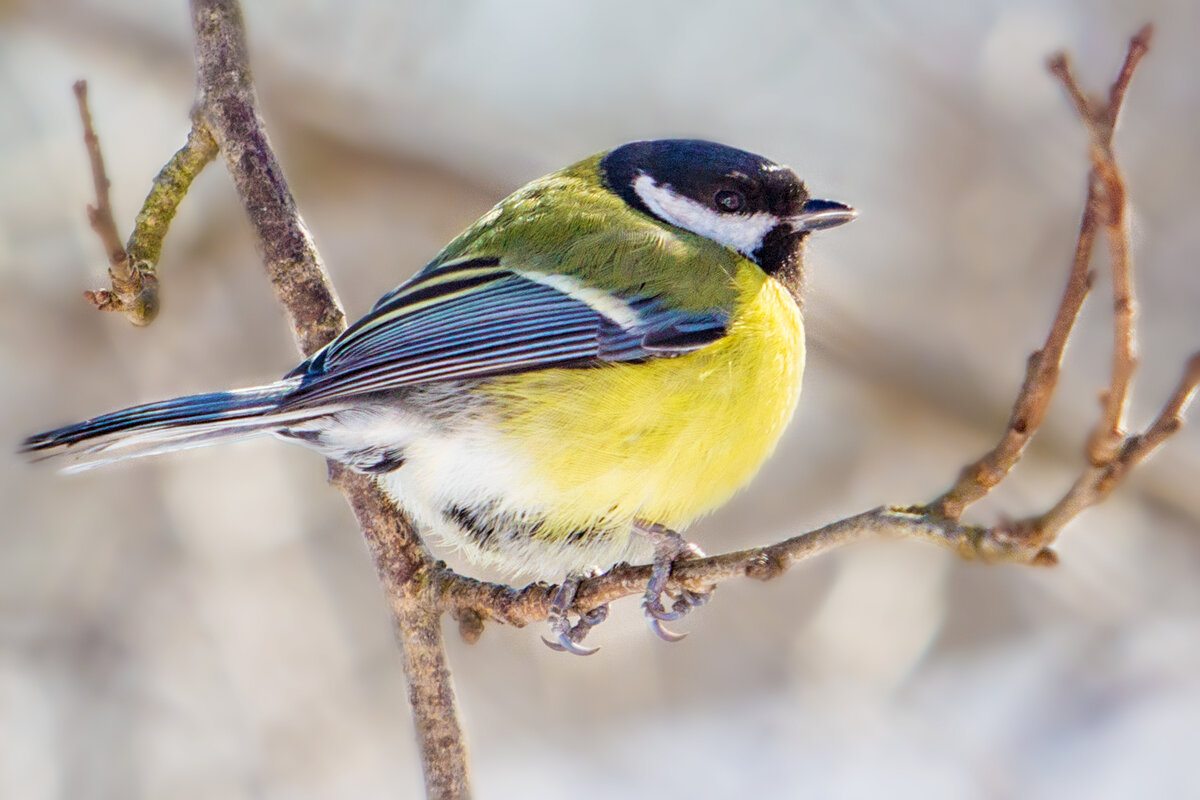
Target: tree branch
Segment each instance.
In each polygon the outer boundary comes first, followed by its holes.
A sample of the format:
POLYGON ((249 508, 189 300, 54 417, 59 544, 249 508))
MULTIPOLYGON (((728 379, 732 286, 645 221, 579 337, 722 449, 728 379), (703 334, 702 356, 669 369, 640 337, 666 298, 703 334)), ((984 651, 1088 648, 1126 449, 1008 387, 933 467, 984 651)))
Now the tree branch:
POLYGON ((103 243, 109 262, 111 288, 84 292, 84 296, 100 310, 123 312, 133 325, 144 326, 153 322, 159 310, 157 267, 163 240, 173 216, 195 177, 216 156, 217 144, 203 128, 193 127, 187 141, 155 178, 126 245, 121 246, 109 195, 110 182, 107 176, 99 140, 95 132, 87 98, 87 81, 79 80, 74 86, 97 197, 96 205, 87 208, 90 224, 103 243))
POLYGON ((252 224, 269 279, 289 319, 300 350, 307 357, 329 342, 345 328, 345 317, 307 227, 302 220, 272 150, 258 108, 250 69, 239 4, 233 0, 192 1, 198 93, 193 113, 194 119, 207 127, 215 139, 252 224))
POLYGON ((151 188, 135 220, 134 230, 127 243, 126 248, 138 274, 154 276, 166 234, 178 208, 196 176, 216 157, 218 150, 217 143, 205 127, 194 125, 189 132, 187 142, 172 157, 155 178, 151 188))
POLYGON ((331 461, 329 465, 330 482, 344 493, 360 525, 392 609, 395 627, 399 638, 427 789, 431 798, 462 798, 470 796, 464 735, 459 722, 442 636, 441 614, 430 591, 432 560, 412 524, 369 477, 331 461))
POLYGON ((1071 75, 1066 55, 1060 52, 1050 59, 1047 68, 1063 82, 1090 136, 1093 166, 1088 176, 1088 186, 1076 249, 1064 294, 1044 346, 1029 357, 1024 381, 1002 438, 992 450, 964 468, 954 486, 928 505, 929 512, 957 520, 968 506, 984 497, 1007 476, 1040 426, 1055 390, 1065 346, 1094 278, 1089 268, 1098 226, 1104 225, 1113 259, 1116 318, 1112 390, 1108 391, 1105 420, 1099 423, 1088 448, 1093 464, 1107 459, 1116 451, 1111 436, 1119 437, 1119 422, 1133 369, 1132 344, 1133 305, 1124 210, 1125 201, 1123 184, 1110 146, 1119 112, 1135 68, 1147 51, 1153 28, 1147 24, 1132 38, 1120 73, 1110 89, 1107 103, 1087 98, 1071 75))
MULTIPOLYGON (((243 21, 237 0, 192 0, 198 92, 193 118, 215 138, 251 222, 271 285, 287 312, 301 353, 309 356, 345 329, 345 317, 324 267, 272 151, 258 107, 248 61, 243 21)), ((432 562, 412 525, 368 476, 329 462, 330 481, 344 493, 362 529, 390 603, 399 635, 428 794, 432 798, 464 798, 470 795, 465 748, 443 646, 439 615, 423 589, 432 562)))
MULTIPOLYGON (((727 580, 746 577, 764 581, 776 578, 800 562, 858 540, 881 535, 914 537, 929 540, 958 551, 962 556, 995 562, 1008 561, 1033 564, 1035 555, 988 537, 988 528, 960 525, 954 521, 902 508, 880 507, 827 525, 771 545, 675 563, 668 585, 668 591, 703 591, 727 580)), ((458 621, 465 640, 477 640, 487 619, 519 627, 546 619, 557 587, 538 582, 519 590, 507 586, 467 578, 442 566, 435 576, 434 585, 438 604, 458 621)), ((651 565, 619 564, 604 574, 581 582, 571 610, 581 614, 619 598, 642 593, 651 576, 651 565)))
POLYGON ((128 256, 120 240, 112 211, 109 191, 111 183, 107 175, 99 139, 95 131, 88 101, 86 80, 78 80, 73 87, 84 132, 84 139, 92 172, 96 203, 87 207, 89 223, 104 245, 110 264, 110 273, 114 281, 128 281, 132 279, 128 256))

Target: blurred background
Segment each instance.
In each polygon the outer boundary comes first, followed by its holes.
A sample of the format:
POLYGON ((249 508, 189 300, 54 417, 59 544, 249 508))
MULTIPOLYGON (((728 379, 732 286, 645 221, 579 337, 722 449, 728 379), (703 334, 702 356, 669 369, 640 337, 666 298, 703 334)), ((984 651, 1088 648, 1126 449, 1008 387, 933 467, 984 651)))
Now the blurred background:
MULTIPOLYGON (((1066 274, 1084 193, 1086 136, 1043 60, 1058 47, 1072 52, 1084 86, 1106 90, 1132 33, 1147 19, 1159 24, 1153 49, 1136 76, 1117 142, 1133 199, 1142 356, 1129 419, 1141 427, 1155 414, 1200 338, 1200 56, 1200 5, 1186 0, 911 2, 426 2, 250 0, 245 11, 258 87, 274 145, 352 319, 419 267, 461 228, 522 182, 627 139, 698 135, 754 150, 794 166, 815 193, 862 209, 855 224, 816 237, 808 251, 810 361, 800 411, 778 453, 751 488, 689 533, 711 552, 769 542, 881 503, 929 500, 1000 433, 1029 352, 1041 344, 1066 274)), ((148 330, 90 309, 79 293, 104 284, 105 258, 84 217, 92 190, 70 83, 86 76, 124 232, 155 174, 184 139, 192 90, 190 17, 182 0, 0 0, 0 507, 0 797, 23 798, 417 798, 421 784, 396 648, 376 579, 352 519, 316 456, 272 440, 194 451, 69 477, 23 466, 11 453, 23 435, 135 402, 274 380, 298 359, 228 179, 219 164, 204 172, 182 207, 162 255, 163 314, 148 330)), ((1057 570, 979 566, 917 541, 871 541, 810 562, 772 583, 733 582, 683 625, 690 638, 671 647, 650 636, 633 599, 617 604, 588 660, 550 653, 535 631, 491 627, 474 647, 447 633, 479 797, 732 797, 1108 798, 1200 796, 1195 760, 1200 708, 1200 413, 1111 500, 1067 529, 1057 570)), ((1010 483, 972 516, 978 522, 1042 510, 1071 484, 1106 376, 1111 334, 1103 256, 1096 292, 1071 344, 1061 390, 1044 431, 1010 483)))

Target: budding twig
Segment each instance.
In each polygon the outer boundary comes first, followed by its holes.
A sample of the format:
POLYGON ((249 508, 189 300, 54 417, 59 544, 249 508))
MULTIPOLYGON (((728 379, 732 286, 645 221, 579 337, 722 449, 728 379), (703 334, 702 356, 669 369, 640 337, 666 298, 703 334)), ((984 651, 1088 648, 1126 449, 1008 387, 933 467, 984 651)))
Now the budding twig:
POLYGON ((100 310, 123 312, 132 324, 139 326, 149 325, 156 317, 160 307, 157 268, 163 241, 172 218, 195 177, 217 154, 217 144, 202 125, 193 126, 186 143, 159 173, 136 219, 133 231, 125 245, 121 243, 109 195, 110 186, 98 137, 95 132, 87 96, 87 82, 79 79, 74 86, 96 193, 96 204, 87 208, 90 225, 103 243, 109 262, 110 289, 87 291, 83 295, 100 310))

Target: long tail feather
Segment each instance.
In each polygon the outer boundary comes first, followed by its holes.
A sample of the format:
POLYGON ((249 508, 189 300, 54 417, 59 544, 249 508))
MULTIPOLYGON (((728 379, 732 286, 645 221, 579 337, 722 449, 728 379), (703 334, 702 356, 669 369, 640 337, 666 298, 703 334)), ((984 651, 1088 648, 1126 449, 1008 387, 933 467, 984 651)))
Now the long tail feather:
POLYGON ((277 413, 281 400, 291 392, 299 379, 292 379, 262 387, 190 396, 136 406, 107 414, 82 422, 31 436, 22 443, 20 450, 36 461, 48 460, 61 461, 63 471, 79 471, 119 460, 252 437, 270 432, 291 421, 314 416, 315 411, 277 413))

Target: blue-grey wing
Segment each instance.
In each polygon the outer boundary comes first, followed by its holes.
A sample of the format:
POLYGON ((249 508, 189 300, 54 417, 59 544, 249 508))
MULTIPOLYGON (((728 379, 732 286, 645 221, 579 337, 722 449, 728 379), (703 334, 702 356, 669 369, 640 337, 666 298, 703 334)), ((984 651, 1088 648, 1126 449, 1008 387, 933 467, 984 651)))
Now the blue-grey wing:
POLYGON ((701 312, 669 310, 652 297, 618 297, 562 276, 549 276, 502 267, 495 259, 473 259, 429 268, 379 301, 370 313, 290 374, 303 379, 284 404, 291 407, 331 403, 343 398, 429 382, 496 375, 552 367, 576 367, 677 355, 698 349, 725 336, 728 312, 722 309, 701 312))

